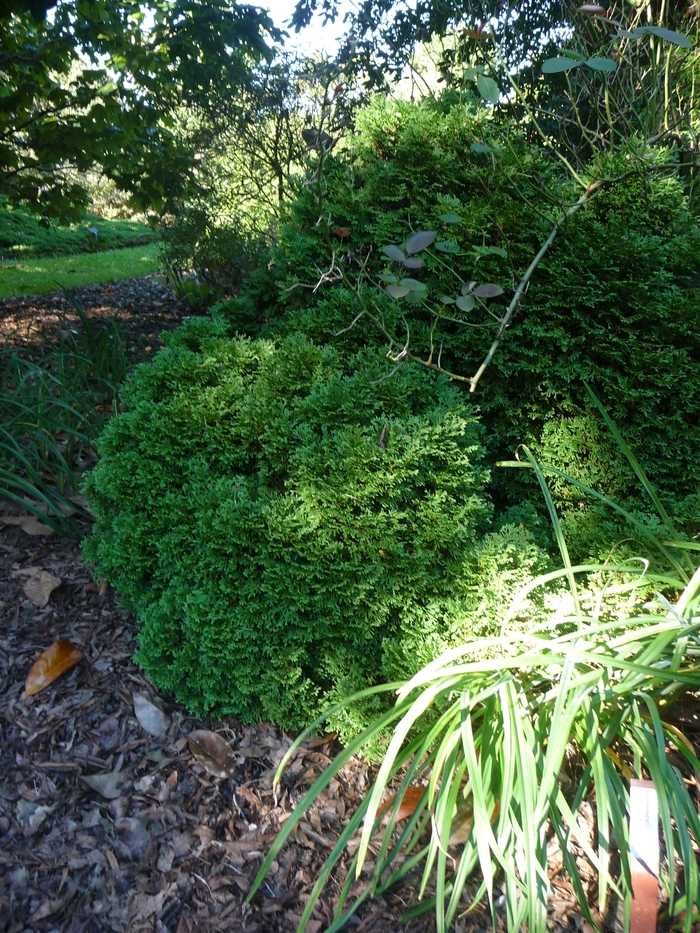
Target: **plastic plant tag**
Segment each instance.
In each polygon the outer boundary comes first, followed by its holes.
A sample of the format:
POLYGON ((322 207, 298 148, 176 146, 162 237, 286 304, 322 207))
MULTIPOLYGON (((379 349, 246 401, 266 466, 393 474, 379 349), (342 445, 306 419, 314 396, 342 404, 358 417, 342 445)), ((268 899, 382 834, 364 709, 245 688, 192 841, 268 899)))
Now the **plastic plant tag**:
POLYGON ((630 933, 656 933, 658 908, 659 844, 658 819, 658 800, 656 791, 652 781, 631 779, 630 784, 630 830, 629 834, 633 896, 631 912, 630 933))

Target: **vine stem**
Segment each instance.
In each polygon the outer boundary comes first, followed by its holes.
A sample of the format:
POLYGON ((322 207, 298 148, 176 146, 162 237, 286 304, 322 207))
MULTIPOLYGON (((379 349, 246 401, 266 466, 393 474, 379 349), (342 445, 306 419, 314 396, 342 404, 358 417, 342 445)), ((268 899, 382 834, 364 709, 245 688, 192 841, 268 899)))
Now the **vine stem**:
POLYGON ((484 372, 496 353, 510 321, 517 307, 529 284, 530 279, 553 243, 561 227, 585 205, 603 186, 614 180, 606 178, 590 184, 582 196, 554 222, 554 226, 548 237, 542 245, 521 279, 506 312, 502 318, 495 338, 484 360, 475 374, 469 381, 470 385, 470 393, 474 392, 484 372))

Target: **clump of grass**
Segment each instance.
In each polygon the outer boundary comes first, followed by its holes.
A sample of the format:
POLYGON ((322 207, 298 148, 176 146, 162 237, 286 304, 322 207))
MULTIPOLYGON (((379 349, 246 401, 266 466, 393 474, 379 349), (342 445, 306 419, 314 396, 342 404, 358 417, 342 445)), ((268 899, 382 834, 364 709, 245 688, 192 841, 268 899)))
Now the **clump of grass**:
MULTIPOLYGON (((396 705, 373 723, 328 766, 291 815, 263 863, 250 894, 251 898, 295 826, 348 759, 389 728, 393 733, 372 788, 339 837, 322 870, 298 927, 305 930, 322 890, 354 834, 360 837, 328 932, 340 930, 361 904, 422 866, 421 896, 433 876, 436 894, 408 916, 434 908, 440 933, 461 913, 486 897, 497 929, 497 882, 504 885, 507 930, 546 933, 550 883, 547 848, 557 843, 583 916, 598 929, 571 843, 574 839, 598 874, 598 917, 605 917, 613 894, 622 900, 628 923, 631 898, 631 859, 628 820, 630 778, 651 778, 656 788, 663 839, 662 881, 669 916, 688 933, 699 917, 700 879, 697 855, 700 833, 697 802, 690 790, 700 772, 700 762, 684 733, 664 719, 667 708, 680 694, 697 689, 700 679, 700 569, 692 558, 700 545, 680 539, 649 480, 602 408, 604 418, 659 513, 664 533, 646 538, 658 557, 654 572, 646 558, 638 566, 572 566, 543 470, 525 449, 519 466, 534 470, 547 502, 564 565, 560 571, 532 581, 528 590, 561 582, 559 597, 530 632, 511 632, 511 620, 518 615, 521 593, 503 622, 502 636, 468 643, 441 656, 409 681, 372 688, 361 695, 396 691, 396 705), (586 800, 596 813, 596 835, 592 846, 578 825, 577 812, 586 800), (643 581, 658 592, 654 599, 641 602, 633 597, 643 581), (591 586, 591 577, 606 572, 616 584, 591 586), (388 790, 395 796, 383 815, 380 805, 388 790), (479 869, 479 876, 466 898, 468 878, 479 869), (399 830, 399 808, 412 814, 399 830)), ((322 722, 321 718, 299 737, 280 766, 276 780, 300 741, 322 722)))
POLYGON ((66 327, 59 341, 38 351, 18 351, 6 345, 0 352, 0 496, 18 503, 60 533, 69 536, 80 536, 81 529, 77 519, 87 516, 78 498, 82 473, 95 461, 93 443, 102 425, 117 403, 118 387, 126 375, 128 364, 123 336, 116 322, 110 320, 105 327, 95 328, 78 303, 72 302, 81 322, 78 328, 66 327))
POLYGON ((150 245, 105 252, 20 261, 0 262, 0 298, 39 294, 67 288, 113 281, 152 274, 159 268, 159 261, 155 245, 150 245))

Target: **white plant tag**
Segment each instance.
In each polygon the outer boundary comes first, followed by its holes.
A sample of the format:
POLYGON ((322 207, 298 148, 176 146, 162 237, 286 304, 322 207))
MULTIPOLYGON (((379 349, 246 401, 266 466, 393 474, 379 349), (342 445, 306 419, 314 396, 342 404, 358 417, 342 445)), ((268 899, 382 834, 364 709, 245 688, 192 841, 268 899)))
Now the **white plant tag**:
POLYGON ((630 830, 629 835, 631 859, 632 886, 633 890, 630 933, 656 933, 658 908, 659 842, 658 815, 658 798, 653 782, 633 779, 630 783, 630 830))

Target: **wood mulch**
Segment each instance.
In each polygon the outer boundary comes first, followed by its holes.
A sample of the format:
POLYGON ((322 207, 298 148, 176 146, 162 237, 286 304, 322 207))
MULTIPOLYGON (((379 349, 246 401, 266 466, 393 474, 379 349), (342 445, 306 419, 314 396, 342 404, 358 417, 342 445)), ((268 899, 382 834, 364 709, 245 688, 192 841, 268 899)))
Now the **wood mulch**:
MULTIPOLYGON (((131 660, 136 638, 134 620, 120 607, 116 592, 93 578, 75 541, 44 533, 33 523, 0 526, 0 931, 11 933, 52 933, 240 931, 244 933, 293 933, 324 861, 372 778, 364 762, 352 760, 331 784, 281 853, 251 905, 244 903, 268 847, 294 807, 337 749, 332 735, 305 741, 288 768, 278 796, 273 792, 272 777, 292 738, 270 725, 197 719, 155 688, 131 660), (47 647, 63 639, 80 649, 83 660, 40 693, 27 695, 24 682, 33 663, 47 647), (203 752, 211 736, 192 742, 187 739, 196 729, 216 734, 228 750, 226 768, 203 752)), ((156 277, 75 290, 91 321, 115 316, 132 337, 134 350, 146 358, 161 345, 160 334, 180 324, 183 314, 170 290, 156 277)), ((74 312, 68 296, 56 295, 0 302, 0 338, 28 347, 53 338, 74 312)), ((407 922, 400 918, 417 899, 419 873, 394 891, 367 902, 346 928, 362 933, 427 933, 435 928, 432 912, 407 922)), ((550 911, 552 930, 585 930, 587 925, 576 908, 572 887, 560 875, 553 852, 555 892, 550 911)), ((341 864, 324 892, 307 929, 319 933, 329 926, 346 865, 341 864)), ((481 933, 492 928, 486 908, 480 907, 456 923, 459 933, 481 933)))

